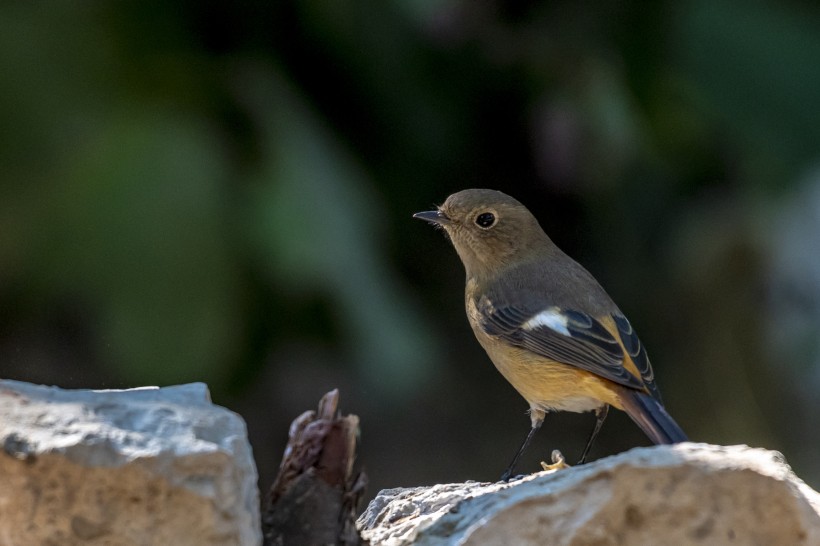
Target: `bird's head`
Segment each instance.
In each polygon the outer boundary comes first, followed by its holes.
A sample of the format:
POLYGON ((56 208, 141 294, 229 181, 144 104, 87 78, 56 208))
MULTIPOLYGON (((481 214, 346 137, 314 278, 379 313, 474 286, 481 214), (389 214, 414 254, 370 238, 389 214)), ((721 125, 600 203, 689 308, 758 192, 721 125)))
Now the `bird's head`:
POLYGON ((468 276, 488 274, 502 270, 511 265, 534 259, 553 246, 533 215, 517 200, 501 192, 487 189, 467 189, 451 195, 437 210, 417 213, 413 217, 425 220, 444 229, 452 242, 467 271, 468 276))

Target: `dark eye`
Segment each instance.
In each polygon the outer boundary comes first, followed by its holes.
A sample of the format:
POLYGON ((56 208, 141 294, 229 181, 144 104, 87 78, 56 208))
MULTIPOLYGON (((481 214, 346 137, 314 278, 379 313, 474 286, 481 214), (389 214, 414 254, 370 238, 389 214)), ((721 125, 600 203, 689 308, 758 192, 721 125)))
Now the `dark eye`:
POLYGON ((493 226, 496 222, 496 218, 494 214, 490 212, 485 212, 480 214, 476 217, 475 222, 479 227, 487 229, 493 226))

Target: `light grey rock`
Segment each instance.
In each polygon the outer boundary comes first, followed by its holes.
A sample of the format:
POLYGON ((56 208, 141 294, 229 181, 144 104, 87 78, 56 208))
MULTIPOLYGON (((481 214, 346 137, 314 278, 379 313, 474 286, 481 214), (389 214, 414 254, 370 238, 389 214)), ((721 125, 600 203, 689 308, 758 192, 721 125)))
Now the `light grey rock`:
POLYGON ((206 385, 198 383, 164 388, 146 388, 118 391, 65 390, 13 381, 0 381, 0 542, 4 546, 53 545, 108 545, 112 546, 171 545, 261 545, 257 475, 243 420, 236 413, 212 404, 206 385))
POLYGON ((466 483, 381 491, 357 522, 362 536, 374 545, 552 545, 695 545, 783 544, 796 545, 820 545, 820 495, 796 477, 778 452, 739 446, 727 447, 690 443, 638 449, 578 467, 538 473, 511 483, 466 483))

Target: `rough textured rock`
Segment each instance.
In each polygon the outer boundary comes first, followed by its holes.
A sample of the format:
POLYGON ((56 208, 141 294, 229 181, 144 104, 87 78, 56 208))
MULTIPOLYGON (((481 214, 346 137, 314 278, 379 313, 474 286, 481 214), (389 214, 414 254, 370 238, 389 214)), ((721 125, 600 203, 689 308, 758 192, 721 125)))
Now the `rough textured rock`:
POLYGON ((796 477, 779 453, 742 446, 725 447, 690 443, 671 446, 640 448, 579 467, 535 474, 511 483, 468 483, 381 491, 358 521, 362 536, 375 545, 454 545, 551 544, 560 545, 759 544, 820 545, 820 495, 796 477))
POLYGON ((256 471, 243 420, 236 414, 211 403, 205 384, 117 391, 64 390, 12 381, 0 381, 0 517, 0 544, 5 546, 42 545, 217 545, 257 545, 261 543, 256 471))

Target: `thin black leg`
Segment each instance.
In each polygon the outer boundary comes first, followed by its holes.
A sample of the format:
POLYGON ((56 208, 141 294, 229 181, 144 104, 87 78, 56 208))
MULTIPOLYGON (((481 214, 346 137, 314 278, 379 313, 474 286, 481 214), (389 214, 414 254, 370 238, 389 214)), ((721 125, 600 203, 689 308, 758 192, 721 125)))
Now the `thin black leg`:
POLYGON ((534 422, 527 436, 515 455, 512 461, 501 477, 501 481, 507 482, 511 477, 520 457, 531 441, 538 429, 542 426, 543 420, 539 420, 534 422))
POLYGON ((597 437, 608 414, 610 405, 606 404, 599 409, 595 411, 596 418, 596 422, 587 442, 580 459, 578 463, 580 465, 585 463, 588 454, 594 442, 597 437))

